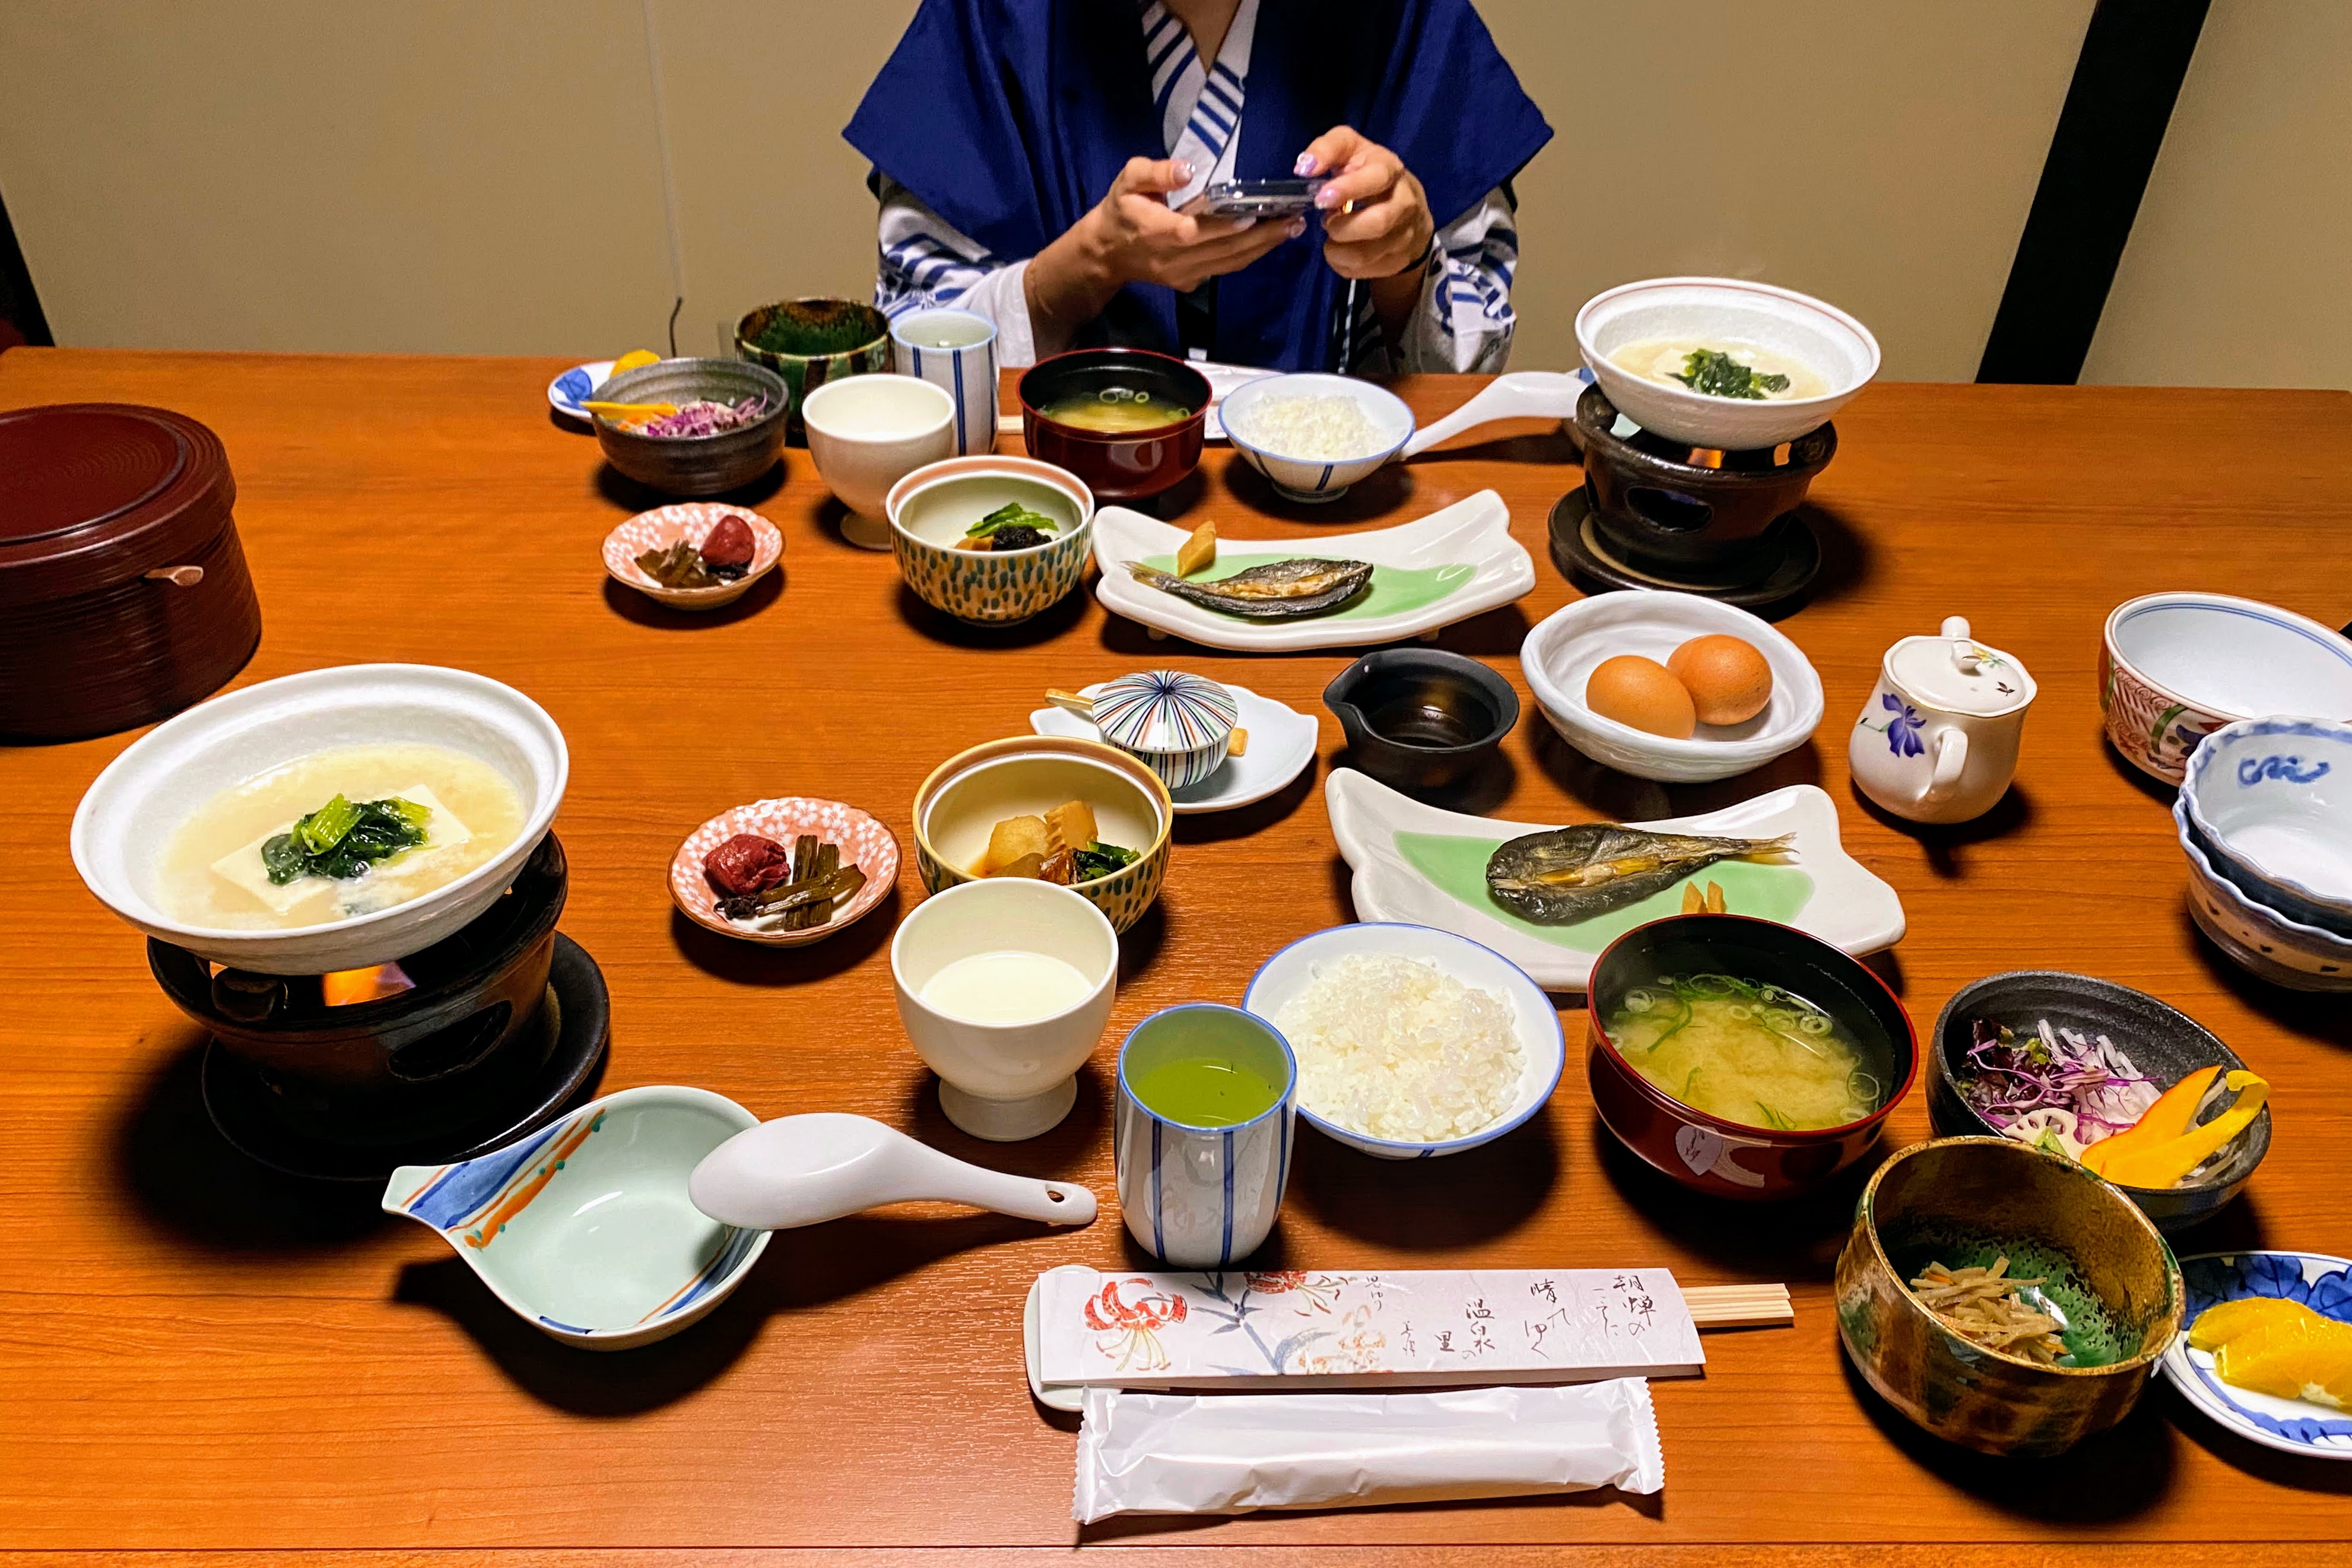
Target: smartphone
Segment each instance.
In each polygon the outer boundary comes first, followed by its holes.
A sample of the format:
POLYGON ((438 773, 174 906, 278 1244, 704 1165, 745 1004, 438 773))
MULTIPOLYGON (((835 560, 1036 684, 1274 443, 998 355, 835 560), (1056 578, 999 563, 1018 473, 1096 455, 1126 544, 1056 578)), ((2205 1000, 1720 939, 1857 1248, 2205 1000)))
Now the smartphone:
POLYGON ((1248 217, 1291 217, 1313 211, 1315 195, 1328 181, 1322 177, 1223 182, 1206 188, 1202 195, 1203 216, 1229 218, 1248 217))

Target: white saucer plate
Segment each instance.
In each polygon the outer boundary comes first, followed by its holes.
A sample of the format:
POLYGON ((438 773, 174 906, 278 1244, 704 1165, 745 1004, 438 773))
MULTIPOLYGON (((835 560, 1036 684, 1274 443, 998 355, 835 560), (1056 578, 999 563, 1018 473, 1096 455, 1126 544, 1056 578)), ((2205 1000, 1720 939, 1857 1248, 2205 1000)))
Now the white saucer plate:
MULTIPOLYGON (((1598 954, 1626 928, 1677 910, 1677 889, 1655 895, 1656 908, 1634 906, 1569 926, 1541 927, 1511 916, 1486 898, 1482 876, 1486 849, 1447 843, 1471 839, 1485 847, 1559 826, 1513 822, 1454 813, 1423 804, 1350 768, 1332 772, 1324 791, 1339 850, 1352 868, 1351 897, 1359 921, 1420 924, 1459 934, 1507 958, 1549 992, 1582 992, 1598 954), (1414 861, 1452 849, 1444 858, 1465 868, 1451 891, 1414 861)), ((1857 956, 1891 947, 1905 934, 1905 915, 1895 889, 1844 853, 1834 802, 1816 785, 1794 785, 1768 793, 1717 813, 1627 826, 1654 830, 1759 838, 1795 835, 1791 868, 1805 874, 1810 886, 1758 876, 1768 868, 1727 861, 1698 872, 1691 881, 1725 883, 1732 913, 1758 914, 1784 922, 1857 956), (1791 901, 1789 908, 1766 907, 1751 899, 1751 885, 1791 901)))
POLYGON ((2221 1302, 2255 1297, 2276 1297, 2297 1300, 2327 1317, 2352 1321, 2352 1260, 2324 1254, 2268 1250, 2193 1256, 2179 1259, 2188 1297, 2183 1330, 2158 1363, 2164 1374, 2189 1403, 2225 1429, 2253 1443, 2284 1452, 2333 1459, 2352 1459, 2352 1413, 2314 1402, 2279 1397, 2226 1384, 2216 1375, 2211 1353, 2189 1349, 2187 1329, 2204 1310, 2221 1302))
MULTIPOLYGON (((1229 810, 1265 799, 1286 788, 1314 760, 1318 739, 1318 721, 1240 686, 1223 682, 1235 699, 1239 711, 1236 728, 1248 731, 1248 743, 1244 756, 1231 757, 1209 778, 1170 795, 1178 816, 1229 810)), ((1039 734, 1099 742, 1102 738, 1093 721, 1060 708, 1046 707, 1028 715, 1033 731, 1039 734)), ((1108 683, 1098 682, 1083 688, 1082 696, 1097 697, 1108 683)))
POLYGON ((550 405, 558 413, 585 425, 593 424, 592 416, 583 405, 611 374, 614 361, 607 360, 583 363, 564 372, 549 384, 547 394, 550 405))

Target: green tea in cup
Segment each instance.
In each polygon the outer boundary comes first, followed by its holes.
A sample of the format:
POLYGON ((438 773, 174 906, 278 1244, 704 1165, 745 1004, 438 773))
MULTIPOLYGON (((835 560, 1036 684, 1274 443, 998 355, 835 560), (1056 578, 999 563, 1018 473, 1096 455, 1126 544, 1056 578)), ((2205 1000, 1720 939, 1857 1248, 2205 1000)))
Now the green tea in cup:
POLYGON ((1212 1055, 1187 1055, 1164 1060, 1141 1072, 1131 1083, 1132 1092, 1144 1108, 1167 1120, 1199 1127, 1227 1127, 1247 1122, 1274 1106, 1280 1095, 1277 1087, 1249 1063, 1212 1055))

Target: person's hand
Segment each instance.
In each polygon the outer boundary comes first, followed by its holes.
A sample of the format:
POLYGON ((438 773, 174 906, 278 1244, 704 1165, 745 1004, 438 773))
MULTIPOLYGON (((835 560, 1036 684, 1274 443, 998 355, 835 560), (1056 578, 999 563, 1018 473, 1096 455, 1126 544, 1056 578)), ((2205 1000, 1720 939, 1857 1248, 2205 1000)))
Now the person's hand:
POLYGON ((1262 221, 1210 217, 1169 208, 1164 196, 1188 184, 1193 171, 1181 161, 1130 158, 1102 201, 1078 225, 1090 262, 1114 288, 1131 281, 1160 284, 1181 292, 1190 291, 1209 279, 1242 269, 1286 240, 1304 232, 1304 219, 1262 221))
POLYGON ((1392 151, 1341 125, 1315 139, 1297 161, 1297 171, 1301 176, 1328 175, 1316 200, 1324 216, 1326 261, 1336 272, 1348 279, 1371 280, 1392 278, 1423 259, 1435 230, 1423 186, 1392 151))

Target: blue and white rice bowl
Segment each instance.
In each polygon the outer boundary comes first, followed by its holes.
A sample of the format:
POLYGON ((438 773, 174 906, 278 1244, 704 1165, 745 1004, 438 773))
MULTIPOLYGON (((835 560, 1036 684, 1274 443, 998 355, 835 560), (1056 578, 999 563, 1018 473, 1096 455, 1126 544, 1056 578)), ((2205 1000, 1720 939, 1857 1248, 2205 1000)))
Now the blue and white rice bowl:
POLYGON ((1208 779, 1225 763, 1239 709, 1234 695, 1217 682, 1174 669, 1153 669, 1123 676, 1102 686, 1093 699, 1095 724, 1105 740, 1145 762, 1172 792, 1208 779))
POLYGON ((2352 938, 2352 725, 2320 720, 2276 717, 2238 721, 2208 735, 2190 756, 2179 800, 2216 872, 2255 900, 2295 922, 2352 938))
MULTIPOLYGON (((1453 1139, 1427 1142, 1386 1139, 1348 1129, 1310 1108, 1302 1095, 1297 1113, 1335 1141, 1374 1157, 1393 1160, 1424 1159, 1460 1152, 1507 1135, 1537 1114, 1555 1091, 1565 1066, 1565 1037, 1557 1010, 1544 992, 1522 969, 1491 949, 1452 932, 1407 923, 1365 922, 1329 928, 1298 939, 1271 956, 1252 977, 1242 1007, 1281 1029, 1277 1016, 1315 981, 1317 967, 1348 954, 1396 956, 1427 963, 1466 987, 1501 995, 1511 1010, 1522 1060, 1520 1077, 1510 1104, 1489 1124, 1453 1139)), ((1291 1039, 1294 1055, 1300 1050, 1299 1041, 1291 1039)))
POLYGON ((1388 390, 1349 376, 1322 373, 1299 373, 1267 376, 1244 384, 1225 395, 1219 406, 1220 417, 1232 446, 1286 499, 1313 504, 1332 500, 1395 456, 1412 437, 1416 426, 1411 408, 1388 390), (1346 397, 1355 404, 1383 445, 1372 454, 1339 458, 1303 456, 1275 450, 1252 438, 1252 423, 1268 404, 1306 397, 1325 398, 1346 397))
POLYGON ((2250 896, 2216 868, 2206 843, 2188 816, 2183 799, 2177 798, 2173 808, 2179 837, 2189 866, 2189 903, 2194 923, 2235 963, 2256 977, 2287 988, 2313 992, 2352 992, 2352 938, 2297 921, 2250 896))

